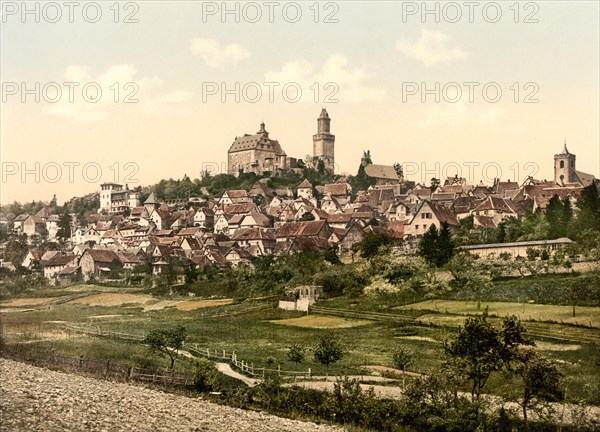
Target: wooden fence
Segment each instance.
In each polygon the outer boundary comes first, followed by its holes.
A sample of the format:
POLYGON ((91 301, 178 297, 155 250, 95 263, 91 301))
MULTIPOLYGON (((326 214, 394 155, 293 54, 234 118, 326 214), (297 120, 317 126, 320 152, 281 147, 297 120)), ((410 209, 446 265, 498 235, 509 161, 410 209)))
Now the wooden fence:
POLYGON ((241 371, 253 377, 262 377, 263 379, 268 375, 275 375, 283 377, 293 378, 296 382, 299 378, 306 379, 310 379, 312 376, 312 371, 310 367, 305 371, 292 371, 282 370, 279 365, 277 369, 261 368, 255 368, 254 363, 250 363, 238 358, 235 352, 230 353, 224 350, 212 350, 208 348, 201 348, 197 345, 186 346, 186 350, 197 357, 201 356, 206 358, 224 361, 229 363, 241 371))
POLYGON ((158 370, 139 368, 127 365, 110 363, 110 361, 99 361, 90 359, 61 356, 50 356, 47 360, 47 364, 57 366, 61 369, 73 369, 112 378, 124 380, 131 380, 147 382, 153 382, 162 384, 173 385, 188 386, 194 384, 194 376, 188 373, 164 370, 158 370))
MULTIPOLYGON (((241 372, 255 378, 260 378, 264 379, 267 376, 275 376, 292 379, 296 381, 300 379, 312 379, 312 369, 310 368, 304 371, 294 371, 282 370, 280 366, 275 369, 254 367, 254 364, 238 358, 235 352, 230 353, 224 350, 220 350, 200 347, 196 344, 185 345, 185 350, 194 356, 215 360, 219 360, 228 363, 241 372)), ((105 330, 99 327, 93 328, 86 328, 70 325, 69 327, 72 331, 91 336, 104 337, 126 341, 134 343, 142 343, 144 338, 140 336, 118 332, 111 330, 105 330)))

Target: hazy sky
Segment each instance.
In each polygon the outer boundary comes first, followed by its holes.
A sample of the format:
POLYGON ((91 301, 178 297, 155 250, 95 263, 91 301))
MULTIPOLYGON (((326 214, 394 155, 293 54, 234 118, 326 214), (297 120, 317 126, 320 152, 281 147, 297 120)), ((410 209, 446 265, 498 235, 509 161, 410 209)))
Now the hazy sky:
POLYGON ((224 167, 227 149, 237 135, 256 132, 263 120, 272 138, 278 139, 289 156, 303 157, 312 152, 312 139, 321 107, 327 107, 336 139, 336 163, 340 172, 355 173, 363 150, 370 149, 374 163, 404 163, 408 178, 419 182, 458 172, 476 182, 498 176, 521 181, 530 173, 541 179, 553 177, 553 154, 560 152, 566 138, 569 150, 577 155, 577 169, 600 177, 599 94, 599 5, 598 1, 479 2, 471 7, 463 2, 226 2, 82 2, 27 3, 2 1, 1 62, 2 98, 0 128, 2 172, 0 201, 50 199, 54 192, 60 201, 97 190, 103 181, 119 181, 131 186, 152 184, 164 178, 198 177, 204 167, 224 167))

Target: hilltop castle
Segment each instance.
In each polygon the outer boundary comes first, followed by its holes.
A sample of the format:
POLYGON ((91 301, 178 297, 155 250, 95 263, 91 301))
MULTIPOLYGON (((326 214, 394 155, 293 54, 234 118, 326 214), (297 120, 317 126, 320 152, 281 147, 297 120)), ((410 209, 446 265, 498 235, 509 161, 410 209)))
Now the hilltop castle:
MULTIPOLYGON (((264 123, 260 123, 260 130, 253 135, 247 134, 236 138, 228 150, 228 174, 235 175, 252 172, 259 174, 267 172, 273 174, 279 171, 297 167, 297 159, 288 156, 278 141, 270 138, 264 123)), ((323 108, 317 121, 317 134, 313 135, 313 161, 323 160, 326 169, 334 171, 334 150, 335 136, 330 133, 330 118, 325 108, 323 108)))

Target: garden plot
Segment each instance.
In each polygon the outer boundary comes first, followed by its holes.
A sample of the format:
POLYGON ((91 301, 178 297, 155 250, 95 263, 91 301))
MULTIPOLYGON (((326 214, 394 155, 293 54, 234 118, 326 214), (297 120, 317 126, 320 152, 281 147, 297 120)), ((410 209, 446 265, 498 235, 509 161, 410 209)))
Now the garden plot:
POLYGON ((195 300, 159 300, 149 295, 139 294, 117 293, 104 293, 76 299, 69 302, 71 304, 80 304, 92 306, 98 306, 111 307, 127 305, 142 306, 144 311, 151 311, 162 310, 166 308, 176 308, 183 311, 189 311, 197 309, 221 306, 233 303, 232 299, 205 300, 201 299, 195 300))
POLYGON ((312 328, 348 328, 362 326, 372 324, 372 321, 364 320, 345 319, 345 318, 322 316, 308 315, 303 317, 278 320, 272 320, 268 322, 280 325, 285 325, 297 327, 312 328))
POLYGON ((43 298, 19 298, 4 302, 0 302, 0 307, 4 308, 9 307, 17 307, 37 306, 51 304, 56 302, 61 297, 47 297, 43 298))
POLYGON ((103 294, 98 294, 76 299, 69 302, 69 304, 80 304, 92 306, 101 306, 110 307, 121 306, 125 304, 143 305, 150 303, 156 303, 156 299, 149 295, 118 293, 105 293, 103 294))

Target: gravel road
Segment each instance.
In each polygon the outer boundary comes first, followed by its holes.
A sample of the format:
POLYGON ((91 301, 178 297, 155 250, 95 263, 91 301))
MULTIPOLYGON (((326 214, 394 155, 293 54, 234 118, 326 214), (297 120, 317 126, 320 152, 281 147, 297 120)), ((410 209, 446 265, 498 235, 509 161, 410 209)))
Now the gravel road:
POLYGON ((339 431, 344 429, 331 426, 290 420, 270 415, 223 406, 202 400, 176 395, 125 383, 116 383, 49 370, 5 359, 0 359, 0 431, 160 431, 234 432, 241 431, 257 432, 316 431, 320 432, 339 431))

